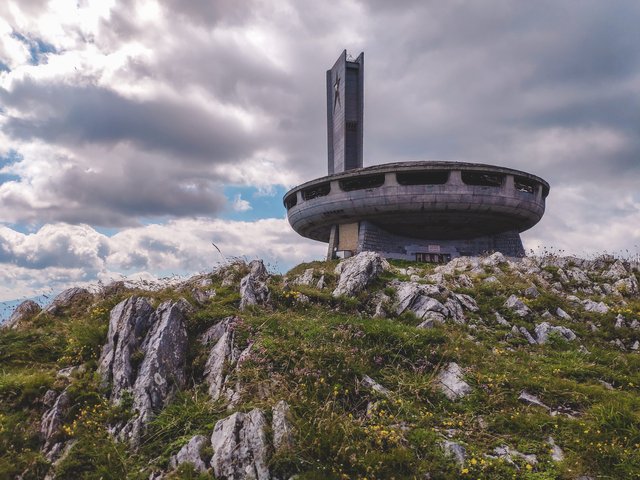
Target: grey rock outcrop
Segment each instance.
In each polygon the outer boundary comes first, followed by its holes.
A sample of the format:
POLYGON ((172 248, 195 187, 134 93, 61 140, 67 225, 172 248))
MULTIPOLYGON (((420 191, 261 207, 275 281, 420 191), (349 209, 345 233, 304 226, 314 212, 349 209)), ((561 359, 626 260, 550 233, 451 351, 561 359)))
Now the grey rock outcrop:
POLYGON ((41 436, 44 441, 43 451, 45 454, 49 454, 55 445, 60 433, 60 429, 63 424, 65 416, 70 406, 70 396, 66 388, 56 399, 50 409, 45 412, 41 420, 40 431, 41 436))
POLYGON ((211 437, 211 445, 214 453, 210 462, 216 478, 227 480, 267 480, 271 478, 268 466, 270 451, 266 434, 267 421, 262 411, 257 408, 248 413, 237 412, 226 418, 216 423, 211 437))
POLYGON ((520 452, 505 445, 494 448, 493 452, 498 458, 502 458, 509 462, 513 464, 513 458, 520 458, 530 465, 536 465, 538 462, 536 455, 532 454, 524 454, 520 452))
POLYGON ((209 459, 202 456, 202 450, 210 445, 210 439, 203 435, 196 435, 191 438, 187 444, 182 447, 176 455, 172 456, 169 462, 170 469, 175 469, 184 463, 188 463, 192 464, 196 471, 202 473, 206 472, 209 467, 209 459))
POLYGON ((94 297, 87 289, 75 287, 65 290, 57 295, 51 303, 45 308, 45 312, 53 315, 57 315, 67 308, 76 303, 79 303, 85 301, 89 301, 94 297))
POLYGON ((519 395, 518 399, 524 403, 535 406, 538 406, 550 411, 552 409, 545 404, 537 397, 523 390, 519 395))
POLYGON ((466 460, 467 455, 464 447, 458 443, 448 440, 444 440, 441 444, 444 451, 446 455, 452 457, 459 466, 463 466, 466 460))
POLYGON ((550 447, 550 452, 552 461, 557 462, 562 462, 565 457, 563 450, 557 445, 555 441, 552 437, 547 437, 547 443, 550 447))
POLYGON ((272 409, 272 423, 273 445, 276 452, 292 449, 294 445, 294 434, 292 425, 290 419, 290 408, 287 402, 281 399, 272 409))
POLYGON ((505 302, 504 306, 514 312, 517 316, 521 317, 525 317, 531 313, 531 311, 527 305, 515 295, 511 295, 505 302))
POLYGON ((133 356, 139 351, 145 335, 150 327, 153 313, 153 309, 147 299, 134 296, 122 301, 111 310, 107 337, 107 341, 102 350, 98 370, 104 387, 111 385, 111 393, 110 397, 112 401, 119 401, 123 392, 133 387, 137 373, 134 368, 133 356))
POLYGON ((145 354, 132 390, 133 398, 133 406, 138 415, 128 422, 121 431, 121 437, 128 439, 132 445, 137 446, 148 421, 172 399, 177 390, 185 384, 185 369, 187 338, 184 313, 186 302, 176 302, 168 301, 161 304, 153 314, 151 321, 152 326, 141 347, 145 354))
POLYGON ((41 307, 35 302, 31 300, 26 300, 16 307, 16 308, 12 314, 6 322, 0 326, 0 328, 9 328, 16 329, 22 321, 32 318, 36 315, 41 312, 41 307))
POLYGON ((449 400, 455 401, 467 395, 471 392, 471 387, 463 380, 463 371, 457 363, 451 362, 441 371, 437 378, 439 389, 449 400))
POLYGON ((334 297, 343 296, 351 296, 360 292, 384 271, 390 268, 389 264, 380 254, 373 252, 362 252, 357 255, 341 261, 336 268, 335 272, 339 277, 338 283, 332 294, 334 297))
POLYGON ((308 268, 292 282, 294 285, 298 285, 309 286, 313 283, 314 277, 314 269, 312 268, 308 268))
POLYGON ((568 328, 560 326, 552 326, 547 322, 543 322, 535 327, 536 340, 538 344, 545 344, 547 341, 550 333, 556 333, 562 336, 565 340, 569 341, 573 341, 577 338, 574 332, 568 328))
POLYGON ((361 382, 362 386, 378 394, 387 398, 391 396, 391 391, 380 384, 367 375, 364 375, 361 382))
POLYGON ((561 308, 559 306, 556 310, 556 315, 560 318, 566 320, 572 320, 571 316, 561 308))
POLYGON ((205 380, 208 386, 208 392, 213 400, 217 400, 223 396, 231 401, 236 401, 241 387, 237 385, 235 390, 230 387, 227 383, 227 379, 232 372, 241 365, 243 360, 247 358, 251 347, 250 345, 242 351, 237 347, 235 340, 235 329, 237 324, 241 321, 239 317, 227 317, 210 329, 206 334, 209 343, 215 343, 210 352, 205 365, 205 380))
POLYGON ((269 298, 269 291, 266 282, 269 276, 262 260, 255 260, 249 263, 250 270, 249 274, 242 278, 240 282, 240 309, 242 310, 249 306, 265 304, 269 298))
POLYGON ((587 311, 597 313, 604 314, 608 313, 609 309, 607 305, 602 302, 596 302, 587 298, 586 300, 582 301, 583 308, 587 311))

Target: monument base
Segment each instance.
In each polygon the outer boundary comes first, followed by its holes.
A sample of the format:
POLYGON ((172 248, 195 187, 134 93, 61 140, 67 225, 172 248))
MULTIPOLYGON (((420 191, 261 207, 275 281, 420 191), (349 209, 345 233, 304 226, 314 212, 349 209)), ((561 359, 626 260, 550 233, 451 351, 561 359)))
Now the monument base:
MULTIPOLYGON (((328 258, 334 258, 337 252, 342 252, 346 257, 365 251, 373 251, 378 252, 387 258, 437 263, 444 263, 454 258, 462 256, 476 256, 493 252, 500 252, 506 256, 513 257, 521 257, 525 256, 524 248, 519 234, 516 230, 493 235, 482 236, 470 239, 450 240, 420 239, 397 235, 389 232, 368 221, 360 221, 358 225, 357 241, 341 242, 340 235, 341 231, 348 231, 339 224, 335 230, 335 237, 329 245, 328 258)), ((351 236, 354 224, 349 224, 348 230, 351 236)))

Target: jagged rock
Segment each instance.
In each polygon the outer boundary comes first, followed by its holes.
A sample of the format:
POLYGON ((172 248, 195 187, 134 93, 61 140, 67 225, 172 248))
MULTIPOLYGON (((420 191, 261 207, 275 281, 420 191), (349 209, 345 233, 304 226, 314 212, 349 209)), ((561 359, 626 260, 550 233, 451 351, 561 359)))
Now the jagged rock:
POLYGON ((624 328, 626 327, 626 323, 624 317, 620 314, 619 313, 616 317, 616 320, 614 326, 615 329, 619 329, 624 328))
POLYGON ((458 302, 467 310, 474 312, 478 312, 479 308, 475 300, 469 295, 463 294, 454 293, 453 295, 458 302))
POLYGON ((494 448, 493 453, 499 458, 505 459, 511 463, 513 463, 513 458, 515 457, 523 459, 527 463, 531 465, 535 465, 538 463, 536 455, 532 454, 524 454, 514 449, 510 449, 507 445, 504 445, 494 448))
POLYGON ((373 252, 362 252, 354 256, 340 262, 334 271, 339 277, 338 284, 332 294, 334 297, 343 296, 353 296, 361 291, 384 271, 391 267, 388 263, 380 254, 373 252))
POLYGON ((125 425, 120 434, 122 438, 126 438, 133 446, 137 446, 148 421, 172 399, 178 389, 185 385, 185 367, 187 343, 187 336, 184 313, 186 302, 178 302, 166 301, 160 305, 153 314, 151 321, 152 326, 141 347, 144 357, 132 390, 133 398, 133 408, 138 414, 125 425))
POLYGON ((209 354, 205 367, 204 373, 206 382, 208 386, 208 392, 213 400, 217 400, 224 394, 228 400, 236 399, 237 392, 227 387, 227 379, 229 375, 234 369, 238 367, 247 356, 251 347, 247 347, 244 351, 240 351, 235 342, 235 336, 234 334, 237 323, 241 320, 237 317, 227 317, 218 324, 208 331, 210 342, 216 342, 209 354))
POLYGON ((385 397, 391 397, 391 391, 381 385, 370 377, 366 375, 364 375, 361 381, 361 385, 366 388, 375 392, 385 397))
POLYGON ((463 466, 466 460, 466 451, 464 447, 458 443, 448 440, 444 440, 441 444, 444 451, 446 455, 451 456, 459 466, 463 466))
POLYGON ((93 296, 89 291, 83 288, 76 287, 65 290, 55 297, 51 304, 45 308, 45 312, 53 315, 57 315, 70 306, 75 303, 92 300, 93 296))
POLYGON ((170 469, 174 469, 184 463, 188 463, 192 464, 196 471, 203 473, 208 470, 209 459, 202 457, 202 449, 210 445, 210 439, 203 435, 196 435, 191 438, 187 444, 182 447, 176 455, 172 456, 169 462, 170 469))
POLYGON ((556 315, 562 319, 567 320, 572 320, 571 316, 561 308, 559 306, 556 310, 556 315))
POLYGON ((566 274, 569 278, 571 282, 578 286, 587 286, 591 284, 591 282, 587 275, 580 268, 573 267, 566 270, 566 274))
POLYGON ((525 317, 531 313, 531 311, 527 305, 524 302, 514 295, 511 295, 506 301, 503 306, 511 310, 520 317, 525 317))
POLYGON ((210 289, 204 290, 196 289, 192 292, 194 300, 200 304, 204 304, 216 296, 216 289, 210 289))
POLYGON ((634 275, 619 280, 614 283, 613 286, 617 291, 629 296, 634 296, 638 294, 640 289, 637 281, 634 275))
POLYGON ((530 286, 532 287, 529 287, 523 292, 525 297, 528 298, 533 299, 538 298, 540 294, 538 290, 535 286, 530 286))
POLYGON ((314 270, 313 268, 309 268, 304 271, 304 273, 297 277, 293 282, 294 285, 301 285, 308 286, 312 284, 314 275, 314 270))
POLYGON ((468 275, 464 274, 460 274, 457 278, 455 283, 460 287, 465 288, 473 288, 473 283, 471 279, 468 275))
POLYGON ((325 278, 324 274, 323 276, 322 274, 316 285, 316 288, 320 290, 324 289, 326 285, 325 278))
POLYGON ((431 328, 435 326, 435 324, 440 324, 444 323, 445 319, 444 315, 440 313, 431 311, 426 313, 423 317, 423 321, 416 327, 419 328, 431 328))
POLYGON ((386 310, 385 306, 391 302, 391 298, 383 292, 379 292, 376 296, 374 303, 375 307, 374 318, 386 318, 386 310))
POLYGON ((574 332, 568 328, 560 326, 552 326, 547 322, 543 322, 535 327, 536 340, 538 344, 544 344, 548 340, 548 336, 550 332, 555 332, 559 334, 565 339, 569 341, 573 341, 577 338, 574 332))
POLYGON ((131 388, 135 381, 136 372, 134 366, 133 355, 139 351, 144 336, 150 327, 153 313, 153 309, 147 299, 133 296, 121 302, 110 311, 109 327, 107 337, 107 341, 102 350, 98 370, 104 387, 111 385, 111 393, 110 397, 112 401, 119 401, 123 392, 131 388))
POLYGON ((548 437, 547 443, 550 447, 551 459, 555 462, 562 462, 565 457, 563 450, 557 445, 552 437, 548 437))
POLYGON ((485 283, 499 283, 499 280, 494 276, 490 276, 483 279, 484 284, 485 283))
MULTIPOLYGON (((57 478, 55 472, 58 465, 62 463, 69 454, 77 442, 79 440, 70 440, 66 442, 59 442, 54 445, 44 457, 51 463, 48 473, 45 475, 44 480, 53 480, 57 478)), ((16 478, 22 478, 21 476, 16 478)))
POLYGON ((422 318, 429 312, 436 312, 446 316, 450 312, 442 303, 435 299, 424 295, 419 295, 415 300, 410 306, 409 310, 413 311, 418 318, 422 318))
POLYGON ((541 407, 549 411, 552 409, 542 402, 539 398, 523 390, 519 395, 518 400, 530 405, 537 406, 541 407))
POLYGON ((65 416, 70 406, 70 402, 71 398, 66 388, 60 395, 58 395, 52 407, 44 413, 41 420, 40 433, 44 443, 43 450, 45 454, 49 453, 59 435, 65 416))
POLYGON ((467 395, 471 392, 471 388, 463 379, 463 371, 457 363, 451 362, 441 371, 437 378, 440 390, 450 400, 455 401, 467 395))
POLYGON ((607 305, 602 302, 595 302, 589 299, 587 299, 581 302, 585 310, 589 312, 599 313, 604 314, 608 313, 609 309, 607 305))
POLYGON ((457 298, 453 297, 449 297, 446 301, 444 305, 448 314, 456 323, 461 324, 466 323, 466 318, 464 315, 463 308, 457 298))
POLYGON ((507 261, 503 254, 499 252, 496 252, 481 260, 480 264, 485 267, 495 267, 501 264, 507 263, 507 261))
POLYGON ((610 344, 615 346, 621 350, 621 351, 625 351, 627 350, 625 345, 624 344, 620 338, 610 341, 610 344))
POLYGON ((41 307, 35 302, 31 300, 27 300, 19 304, 6 322, 0 326, 0 328, 13 329, 17 328, 22 321, 32 318, 36 315, 41 312, 41 307))
POLYGON ((622 262, 620 260, 616 260, 606 271, 602 273, 602 277, 615 281, 619 280, 629 275, 629 273, 622 262))
POLYGON ((518 329, 515 325, 513 328, 516 329, 516 327, 518 332, 523 335, 528 342, 528 343, 533 345, 538 343, 534 337, 530 334, 526 328, 521 326, 518 329))
POLYGON ((541 318, 548 320, 553 319, 553 315, 547 310, 546 310, 542 313, 541 318))
POLYGON ((636 330, 640 330, 640 322, 636 319, 634 319, 629 326, 629 328, 636 330))
POLYGON ((286 401, 281 400, 272 408, 272 421, 273 445, 276 452, 291 449, 294 445, 294 441, 293 428, 290 421, 290 408, 286 401))
POLYGON ((429 298, 429 295, 440 294, 440 287, 433 285, 424 285, 413 282, 398 282, 394 284, 396 288, 396 314, 399 315, 407 310, 413 311, 416 314, 416 303, 424 304, 426 300, 418 300, 423 296, 429 298))
POLYGON ((640 348, 640 341, 637 340, 631 345, 630 350, 634 351, 638 351, 640 348))
POLYGON ((226 418, 216 423, 211 437, 211 445, 214 452, 211 462, 215 477, 226 480, 267 480, 271 478, 268 466, 268 462, 270 455, 267 439, 265 431, 267 424, 263 411, 255 409, 248 413, 237 412, 226 418))
POLYGON ((243 277, 240 283, 240 309, 242 310, 251 305, 258 305, 266 303, 269 297, 269 291, 265 281, 268 279, 268 274, 262 260, 255 260, 249 263, 250 273, 243 277))
POLYGON ((497 323, 502 326, 511 328, 511 326, 509 322, 497 312, 494 312, 496 320, 497 323))
POLYGON ((42 402, 44 406, 51 408, 54 404, 58 397, 58 392, 52 389, 49 389, 45 394, 42 399, 42 402))

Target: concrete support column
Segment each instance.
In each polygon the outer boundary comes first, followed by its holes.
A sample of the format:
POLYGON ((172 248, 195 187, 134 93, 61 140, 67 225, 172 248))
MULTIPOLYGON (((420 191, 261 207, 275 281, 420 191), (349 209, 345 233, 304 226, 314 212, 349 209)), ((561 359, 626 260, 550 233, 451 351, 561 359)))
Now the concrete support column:
POLYGON ((461 171, 459 170, 451 170, 449 176, 449 178, 447 184, 452 185, 464 185, 464 184, 461 177, 461 171))
POLYGON ((336 250, 338 246, 338 225, 332 225, 329 240, 327 256, 327 260, 333 260, 336 256, 336 250))
POLYGON ((385 175, 385 180, 384 187, 387 187, 398 186, 398 185, 395 172, 387 172, 385 175))
POLYGON ((502 189, 503 193, 508 195, 513 193, 515 190, 514 176, 512 175, 506 175, 505 182, 503 185, 502 189))
POLYGON ((334 194, 343 191, 340 189, 339 182, 336 180, 334 180, 330 182, 330 194, 334 194))

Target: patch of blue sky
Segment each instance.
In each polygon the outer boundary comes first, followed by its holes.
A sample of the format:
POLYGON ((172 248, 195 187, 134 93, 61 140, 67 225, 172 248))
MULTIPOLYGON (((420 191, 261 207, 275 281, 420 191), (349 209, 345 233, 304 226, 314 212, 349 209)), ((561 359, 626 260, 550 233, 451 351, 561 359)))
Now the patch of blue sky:
POLYGON ((11 70, 9 66, 7 64, 0 60, 0 72, 10 72, 11 70))
POLYGON ((267 190, 249 186, 235 186, 229 185, 224 187, 224 195, 228 198, 228 203, 225 209, 220 216, 224 219, 240 221, 253 221, 268 218, 282 218, 286 213, 282 199, 287 190, 281 186, 275 186, 267 190))
POLYGON ((16 181, 21 178, 17 175, 1 171, 6 167, 10 166, 15 163, 21 160, 22 156, 15 150, 11 149, 5 154, 0 156, 0 185, 9 181, 16 181))
POLYGON ((32 65, 36 65, 40 64, 43 58, 49 53, 56 53, 57 51, 53 45, 37 38, 29 38, 19 32, 13 31, 12 36, 27 46, 30 54, 30 62, 32 65))

